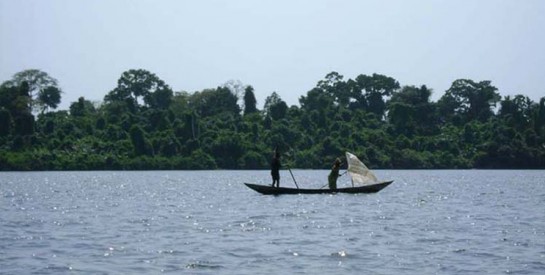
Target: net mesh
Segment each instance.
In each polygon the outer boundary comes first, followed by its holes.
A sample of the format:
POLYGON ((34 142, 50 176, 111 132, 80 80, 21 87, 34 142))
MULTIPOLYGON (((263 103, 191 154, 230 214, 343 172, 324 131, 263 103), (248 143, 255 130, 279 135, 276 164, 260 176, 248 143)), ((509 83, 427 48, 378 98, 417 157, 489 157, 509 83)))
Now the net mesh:
POLYGON ((372 171, 367 168, 364 163, 359 160, 356 156, 346 151, 346 157, 348 165, 348 169, 347 170, 351 177, 354 185, 363 185, 370 184, 378 182, 378 180, 372 171))

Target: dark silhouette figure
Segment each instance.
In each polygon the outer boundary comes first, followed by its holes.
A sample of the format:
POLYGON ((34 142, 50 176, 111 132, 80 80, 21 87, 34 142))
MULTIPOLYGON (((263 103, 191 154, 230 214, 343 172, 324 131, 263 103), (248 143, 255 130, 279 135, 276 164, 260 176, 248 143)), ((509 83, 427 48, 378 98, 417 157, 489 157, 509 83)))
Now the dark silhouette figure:
POLYGON ((341 164, 341 160, 338 158, 337 158, 334 163, 332 167, 332 169, 328 177, 329 188, 333 190, 334 190, 337 188, 337 184, 336 183, 339 176, 340 178, 339 172, 341 164))
POLYGON ((276 182, 276 187, 279 187, 280 176, 279 171, 281 167, 280 156, 280 154, 277 149, 275 149, 271 163, 271 174, 273 182, 272 181, 272 186, 274 187, 276 182))

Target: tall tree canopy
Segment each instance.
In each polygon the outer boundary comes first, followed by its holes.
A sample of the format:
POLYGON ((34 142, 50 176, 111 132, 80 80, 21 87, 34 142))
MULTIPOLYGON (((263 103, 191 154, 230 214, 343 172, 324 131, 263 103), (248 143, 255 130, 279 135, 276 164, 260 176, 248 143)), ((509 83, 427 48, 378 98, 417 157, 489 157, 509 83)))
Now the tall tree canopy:
POLYGON ((4 87, 20 87, 23 83, 27 83, 28 87, 28 94, 30 99, 28 102, 30 108, 41 111, 42 113, 49 108, 56 109, 61 99, 61 94, 62 92, 58 85, 58 81, 54 78, 50 76, 45 72, 35 69, 29 69, 16 73, 11 80, 6 81, 1 85, 4 87))
POLYGON ((197 92, 189 98, 189 107, 196 111, 198 115, 205 116, 212 116, 217 115, 223 113, 227 113, 238 116, 240 113, 240 108, 237 103, 238 99, 232 92, 229 88, 225 87, 219 87, 215 89, 207 89, 200 92, 197 92))
POLYGON ((476 119, 480 121, 485 121, 493 115, 492 107, 495 107, 497 102, 500 100, 500 96, 497 92, 497 88, 491 85, 491 81, 483 81, 477 82, 467 79, 459 79, 454 81, 443 97, 450 98, 445 100, 452 103, 454 108, 448 111, 461 115, 465 122, 476 119))
MULTIPOLYGON (((3 83, 0 87, 0 170, 182 169, 267 169, 272 148, 279 146, 281 151, 289 153, 290 166, 304 168, 330 168, 331 162, 345 151, 353 152, 371 167, 394 168, 545 168, 545 97, 536 102, 523 95, 500 98, 491 81, 456 80, 437 102, 431 100, 432 90, 425 86, 401 86, 394 78, 379 74, 359 75, 354 79, 346 79, 337 72, 329 73, 299 99, 300 106, 288 106, 276 91, 267 96, 262 112, 258 112, 253 87, 233 80, 222 86, 190 93, 182 91, 173 93, 169 86, 154 74, 144 70, 129 70, 122 74, 115 88, 106 95, 104 104, 94 104, 82 97, 70 104, 69 111, 49 111, 35 116, 31 109, 31 94, 37 93, 27 81, 3 83), (499 109, 493 108, 499 102, 499 109)), ((50 86, 41 86, 45 96, 41 100, 55 102, 56 98, 47 93, 50 86)))
POLYGON ((363 74, 356 77, 355 81, 357 85, 357 89, 354 90, 355 94, 353 96, 356 100, 363 101, 361 105, 366 107, 368 111, 374 114, 379 118, 383 117, 386 109, 386 105, 384 97, 388 97, 401 86, 399 84, 394 78, 379 74, 374 74, 371 76, 363 75, 363 74))
POLYGON ((256 100, 253 87, 249 85, 245 88, 244 97, 244 115, 255 113, 258 111, 256 106, 257 104, 257 100, 256 100))
POLYGON ((170 105, 173 93, 170 87, 162 80, 154 74, 148 71, 141 69, 135 69, 123 72, 117 83, 117 87, 105 96, 105 102, 109 103, 114 102, 124 102, 128 105, 130 110, 135 110, 141 107, 147 107, 165 109, 170 105), (139 99, 143 97, 143 102, 139 99))
POLYGON ((388 104, 389 111, 388 116, 390 121, 396 128, 398 132, 410 136, 412 136, 418 132, 421 134, 432 132, 437 123, 435 106, 430 102, 430 98, 432 91, 424 85, 418 88, 414 86, 405 86, 398 92, 394 92, 388 104))
POLYGON ((275 120, 279 120, 285 117, 288 109, 286 102, 282 100, 278 93, 274 92, 270 95, 270 96, 266 98, 264 106, 264 109, 265 113, 275 120))

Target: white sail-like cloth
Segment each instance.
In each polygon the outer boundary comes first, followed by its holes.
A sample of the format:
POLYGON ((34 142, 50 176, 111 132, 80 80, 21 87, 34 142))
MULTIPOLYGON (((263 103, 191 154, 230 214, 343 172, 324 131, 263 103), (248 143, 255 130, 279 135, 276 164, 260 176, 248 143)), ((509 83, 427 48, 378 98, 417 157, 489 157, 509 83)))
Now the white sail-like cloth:
POLYGON ((362 162, 353 154, 346 152, 346 157, 348 165, 348 169, 347 170, 351 177, 353 185, 363 185, 370 184, 378 182, 378 180, 371 170, 368 169, 363 162, 362 162))

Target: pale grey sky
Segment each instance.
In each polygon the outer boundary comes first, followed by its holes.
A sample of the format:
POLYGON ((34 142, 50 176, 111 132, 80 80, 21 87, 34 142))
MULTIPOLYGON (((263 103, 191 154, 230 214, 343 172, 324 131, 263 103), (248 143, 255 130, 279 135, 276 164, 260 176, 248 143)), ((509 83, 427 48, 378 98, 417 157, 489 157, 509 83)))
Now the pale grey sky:
POLYGON ((158 1, 148 0, 92 0, 82 1, 60 0, 0 0, 0 82, 10 79, 14 73, 27 69, 40 69, 58 79, 63 92, 60 108, 65 109, 80 96, 95 101, 102 101, 104 95, 114 88, 121 73, 127 70, 142 68, 155 73, 175 90, 193 92, 219 86, 230 80, 238 80, 255 88, 259 108, 263 107, 264 99, 275 91, 291 106, 330 71, 337 71, 347 79, 362 74, 378 73, 393 77, 403 85, 426 85, 434 90, 433 100, 437 100, 455 79, 491 80, 502 95, 525 94, 535 101, 545 95, 545 1, 537 0, 460 0, 456 1, 424 0, 415 1, 393 0, 364 1, 360 0, 273 0, 269 1, 241 0, 158 1))

